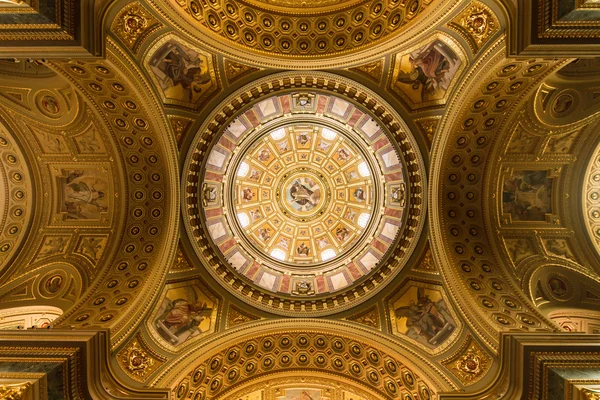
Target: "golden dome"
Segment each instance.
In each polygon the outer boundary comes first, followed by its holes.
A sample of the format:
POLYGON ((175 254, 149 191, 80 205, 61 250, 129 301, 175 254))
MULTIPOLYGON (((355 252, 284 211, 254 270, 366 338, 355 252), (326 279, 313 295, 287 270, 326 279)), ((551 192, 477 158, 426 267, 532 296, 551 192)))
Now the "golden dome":
MULTIPOLYGON (((401 132, 405 144, 402 150, 390 130, 402 130, 400 117, 390 117, 385 124, 366 106, 352 102, 349 98, 322 91, 298 88, 258 98, 221 123, 206 151, 198 152, 205 130, 200 128, 184 167, 188 179, 184 189, 189 237, 207 238, 193 244, 200 259, 205 260, 209 270, 233 294, 259 307, 265 307, 238 289, 240 285, 276 299, 268 309, 275 312, 295 312, 293 304, 309 304, 310 309, 301 312, 330 313, 337 307, 326 304, 332 298, 346 298, 337 301, 340 307, 368 298, 377 291, 362 291, 349 299, 344 293, 355 290, 376 274, 391 279, 410 257, 422 226, 420 192, 422 187, 420 158, 407 131, 401 132), (211 247, 218 258, 205 259, 206 247, 211 247), (280 302, 289 303, 286 310, 277 306, 280 302), (201 210, 194 206, 200 200, 201 210)), ((322 79, 323 85, 340 78, 321 73, 311 79, 322 79)), ((370 97, 385 106, 372 92, 370 97)), ((243 88, 235 96, 245 97, 243 88)), ((205 126, 214 126, 208 118, 205 126)))
POLYGON ((225 212, 237 241, 244 243, 244 249, 256 259, 270 260, 269 265, 282 272, 300 267, 303 273, 326 263, 330 269, 362 249, 364 240, 381 218, 382 180, 381 169, 375 160, 370 160, 365 147, 355 137, 356 145, 351 138, 351 133, 311 123, 297 122, 270 130, 260 130, 232 159, 227 170, 224 194, 225 212))
POLYGON ((374 45, 395 36, 399 33, 427 8, 431 1, 413 0, 405 2, 398 0, 379 0, 375 1, 351 0, 336 2, 329 0, 313 0, 296 2, 288 0, 257 0, 233 2, 222 0, 201 1, 192 0, 187 4, 177 3, 176 12, 183 16, 205 34, 228 42, 238 48, 286 57, 322 57, 326 55, 335 55, 374 45))

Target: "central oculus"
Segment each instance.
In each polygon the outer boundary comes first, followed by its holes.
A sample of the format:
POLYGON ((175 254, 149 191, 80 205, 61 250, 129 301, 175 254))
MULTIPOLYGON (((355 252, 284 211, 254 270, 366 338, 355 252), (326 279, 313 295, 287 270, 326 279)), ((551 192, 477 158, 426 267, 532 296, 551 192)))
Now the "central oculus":
POLYGON ((329 187, 323 175, 317 171, 304 167, 283 174, 280 185, 276 194, 279 206, 285 216, 298 221, 305 222, 319 215, 323 214, 329 199, 330 193, 329 187))

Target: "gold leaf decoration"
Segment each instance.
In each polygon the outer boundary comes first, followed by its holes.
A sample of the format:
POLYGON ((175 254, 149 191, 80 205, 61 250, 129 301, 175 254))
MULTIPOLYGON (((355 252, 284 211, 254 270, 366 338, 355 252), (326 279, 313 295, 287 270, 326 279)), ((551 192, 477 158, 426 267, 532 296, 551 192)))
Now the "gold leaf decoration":
POLYGON ((170 270, 171 273, 179 272, 188 271, 193 269, 193 266, 189 264, 185 256, 184 255, 180 244, 178 247, 175 259, 173 264, 170 270))
POLYGON ((150 349, 140 334, 138 334, 124 349, 120 351, 117 357, 118 362, 122 369, 133 379, 140 382, 144 382, 145 378, 151 374, 155 370, 166 360, 150 349))
POLYGON ((231 60, 225 59, 224 62, 224 67, 226 78, 229 84, 230 84, 253 72, 259 71, 259 68, 254 67, 231 60))
POLYGON ((477 1, 472 3, 460 14, 447 25, 459 32, 467 41, 474 54, 488 41, 491 36, 499 30, 500 26, 499 21, 491 10, 487 6, 477 1))
POLYGON ((472 385, 481 379, 487 372, 491 364, 491 358, 473 338, 469 337, 459 351, 454 355, 447 359, 441 362, 466 386, 472 385))
POLYGON ((30 382, 22 382, 24 383, 12 384, 0 385, 0 398, 7 400, 19 400, 33 398, 30 388, 32 386, 30 382))
POLYGON ((260 320, 261 318, 253 315, 240 309, 233 305, 230 305, 228 309, 227 320, 227 326, 228 328, 249 322, 260 320))
POLYGON ((112 30, 123 42, 128 48, 136 52, 137 48, 136 44, 140 38, 162 27, 162 24, 157 21, 138 1, 127 5, 117 16, 113 22, 112 26, 112 30))
POLYGON ((182 140, 187 132, 190 126, 191 126, 192 120, 184 117, 174 116, 169 115, 168 117, 172 127, 175 138, 179 146, 181 146, 182 140))
POLYGON ((414 120, 419 128, 422 132, 427 138, 430 144, 432 143, 439 124, 440 119, 439 115, 434 117, 428 117, 414 120))
POLYGON ((373 306, 367 310, 356 315, 346 318, 347 320, 365 325, 376 329, 380 329, 380 325, 379 310, 377 306, 373 306))
POLYGON ((436 267, 432 256, 430 248, 428 248, 420 262, 416 264, 413 268, 413 270, 432 274, 440 274, 436 267))
POLYGON ((350 71, 356 72, 372 80, 377 83, 380 83, 383 73, 383 60, 377 60, 377 61, 355 67, 349 68, 350 71))

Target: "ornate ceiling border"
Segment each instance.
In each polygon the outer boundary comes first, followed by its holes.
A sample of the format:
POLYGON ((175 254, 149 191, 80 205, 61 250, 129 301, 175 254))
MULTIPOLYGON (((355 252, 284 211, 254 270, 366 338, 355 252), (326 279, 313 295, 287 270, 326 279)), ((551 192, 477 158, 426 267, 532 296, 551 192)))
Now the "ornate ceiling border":
POLYGON ((153 0, 150 5, 181 34, 199 39, 202 46, 213 52, 220 53, 229 58, 235 59, 245 63, 269 68, 302 70, 321 69, 340 67, 346 67, 367 62, 374 61, 394 49, 407 42, 417 41, 427 34, 456 9, 460 7, 462 3, 457 0, 449 2, 443 2, 443 6, 437 7, 432 3, 431 12, 420 15, 413 21, 408 29, 393 37, 385 39, 376 46, 362 46, 357 50, 350 50, 331 56, 321 56, 317 58, 299 55, 295 57, 273 57, 269 51, 257 51, 245 48, 229 40, 223 40, 218 34, 213 37, 209 28, 201 29, 194 25, 191 17, 187 18, 181 16, 181 12, 176 8, 180 6, 178 2, 167 2, 163 0, 153 0))
POLYGON ((177 249, 177 232, 179 221, 179 199, 177 148, 167 120, 160 111, 162 107, 149 84, 140 77, 145 76, 116 43, 108 38, 107 61, 53 63, 52 68, 66 77, 83 95, 98 113, 111 131, 115 142, 119 145, 125 168, 122 172, 128 185, 128 209, 123 218, 130 222, 122 224, 130 227, 120 238, 119 251, 103 266, 94 283, 78 303, 64 314, 57 323, 82 327, 94 327, 111 328, 113 344, 117 344, 124 340, 150 309, 164 281, 177 249), (96 302, 99 297, 111 298, 116 293, 128 292, 135 301, 117 302, 109 305, 96 302), (148 212, 139 206, 139 201, 152 199, 153 206, 148 212), (166 169, 161 170, 158 165, 165 165, 166 169), (138 156, 147 153, 147 158, 138 156))
POLYGON ((600 35, 599 22, 600 11, 594 6, 593 2, 588 2, 569 0, 526 0, 519 3, 519 9, 505 0, 501 0, 505 7, 510 10, 511 18, 508 52, 510 56, 529 57, 592 57, 598 54, 600 47, 599 41, 600 35))
MULTIPOLYGON (((258 346, 262 339, 292 335, 299 339, 288 344, 285 340, 283 345, 291 351, 295 347, 294 359, 298 356, 297 350, 323 346, 331 349, 333 355, 341 351, 352 351, 349 347, 340 348, 334 344, 337 337, 348 343, 359 343, 364 349, 351 357, 365 359, 364 346, 368 347, 383 356, 387 356, 405 366, 415 374, 434 392, 457 389, 460 384, 458 380, 438 366, 430 357, 395 339, 376 331, 348 322, 311 319, 294 319, 292 320, 271 320, 258 322, 251 325, 236 327, 213 337, 211 341, 207 341, 187 350, 163 368, 149 383, 148 387, 163 387, 170 386, 173 390, 177 390, 184 376, 192 377, 199 366, 210 364, 217 355, 227 353, 234 346, 245 346, 250 343, 255 343, 256 352, 252 352, 250 359, 239 349, 236 355, 246 361, 262 362, 266 354, 272 352, 279 357, 284 350, 278 341, 274 340, 271 347, 258 346), (312 337, 309 341, 300 340, 300 336, 312 337), (324 341, 315 342, 320 336, 324 341)), ((311 368, 321 368, 314 349, 310 358, 311 368)), ((303 369, 304 360, 291 360, 290 369, 303 369)), ((273 364, 264 369, 264 372, 277 371, 273 364)), ((343 368, 350 368, 348 359, 341 357, 344 361, 343 368)), ((373 381, 378 385, 383 383, 381 379, 373 381)), ((212 368, 214 373, 219 374, 221 370, 212 368)), ((356 373, 349 374, 356 379, 356 373)), ((236 378, 230 383, 237 383, 236 378)), ((363 366, 361 361, 361 374, 363 366)), ((205 373, 210 371, 205 368, 205 373)))
POLYGON ((417 144, 400 116, 378 95, 354 81, 331 74, 319 72, 308 73, 288 72, 269 76, 244 87, 224 101, 216 109, 204 122, 190 147, 184 165, 181 203, 185 227, 192 245, 208 271, 232 293, 245 302, 266 311, 289 316, 310 316, 325 315, 344 310, 354 306, 378 293, 403 267, 411 256, 423 229, 426 204, 421 200, 426 196, 426 182, 424 162, 417 144), (387 137, 395 139, 398 153, 406 166, 409 196, 407 210, 408 219, 395 243, 399 243, 390 255, 366 276, 344 290, 324 297, 304 298, 297 299, 271 292, 233 274, 213 256, 206 230, 200 223, 201 203, 199 197, 201 190, 201 168, 208 153, 209 143, 219 139, 223 131, 240 111, 268 96, 300 89, 333 93, 349 102, 367 110, 385 132, 387 137))
POLYGON ((494 160, 491 154, 500 132, 510 118, 515 118, 515 105, 532 94, 532 89, 561 63, 533 60, 523 61, 507 60, 504 55, 505 37, 496 41, 474 66, 450 103, 449 108, 457 108, 442 120, 433 148, 429 199, 431 208, 430 224, 432 249, 440 263, 440 268, 448 289, 462 313, 473 329, 492 348, 497 349, 497 333, 506 329, 554 329, 523 295, 499 261, 491 240, 494 234, 487 223, 482 222, 490 217, 482 213, 486 200, 481 185, 482 181, 489 180, 490 168, 486 169, 486 177, 478 172, 485 163, 494 160), (491 319, 487 297, 508 296, 520 299, 512 308, 504 307, 492 313, 491 319))

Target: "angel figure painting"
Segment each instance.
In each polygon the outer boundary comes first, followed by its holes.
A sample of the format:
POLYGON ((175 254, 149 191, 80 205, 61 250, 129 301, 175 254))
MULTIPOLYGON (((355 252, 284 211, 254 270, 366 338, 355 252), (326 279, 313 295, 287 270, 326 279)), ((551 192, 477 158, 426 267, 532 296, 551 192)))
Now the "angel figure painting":
POLYGON ((522 221, 546 221, 545 215, 552 212, 552 194, 553 180, 547 177, 547 171, 515 171, 511 177, 505 179, 503 191, 503 212, 511 214, 513 220, 522 221))
POLYGON ((213 322, 213 315, 216 310, 214 302, 200 290, 195 284, 168 290, 159 308, 154 321, 154 326, 159 335, 169 343, 176 346, 181 344, 191 339, 211 330, 213 322))
POLYGON ((210 56, 191 49, 172 39, 162 45, 153 55, 149 62, 149 67, 154 74, 166 98, 182 102, 195 104, 202 98, 206 98, 216 87, 211 60, 210 56))
POLYGON ((110 184, 106 179, 107 173, 97 169, 81 169, 79 170, 63 170, 63 176, 58 178, 61 189, 61 198, 59 211, 65 215, 65 219, 70 220, 99 220, 103 214, 108 214, 111 194, 110 184))
POLYGON ((456 324, 440 292, 436 290, 416 286, 412 286, 397 300, 392 305, 392 312, 395 319, 395 324, 394 329, 398 334, 403 334, 432 349, 436 348, 449 338, 456 328, 456 324))
POLYGON ((446 43, 439 39, 435 40, 407 54, 397 56, 395 79, 393 85, 394 90, 398 91, 409 99, 412 103, 416 105, 434 100, 440 100, 444 98, 461 65, 461 61, 454 51, 446 43))

